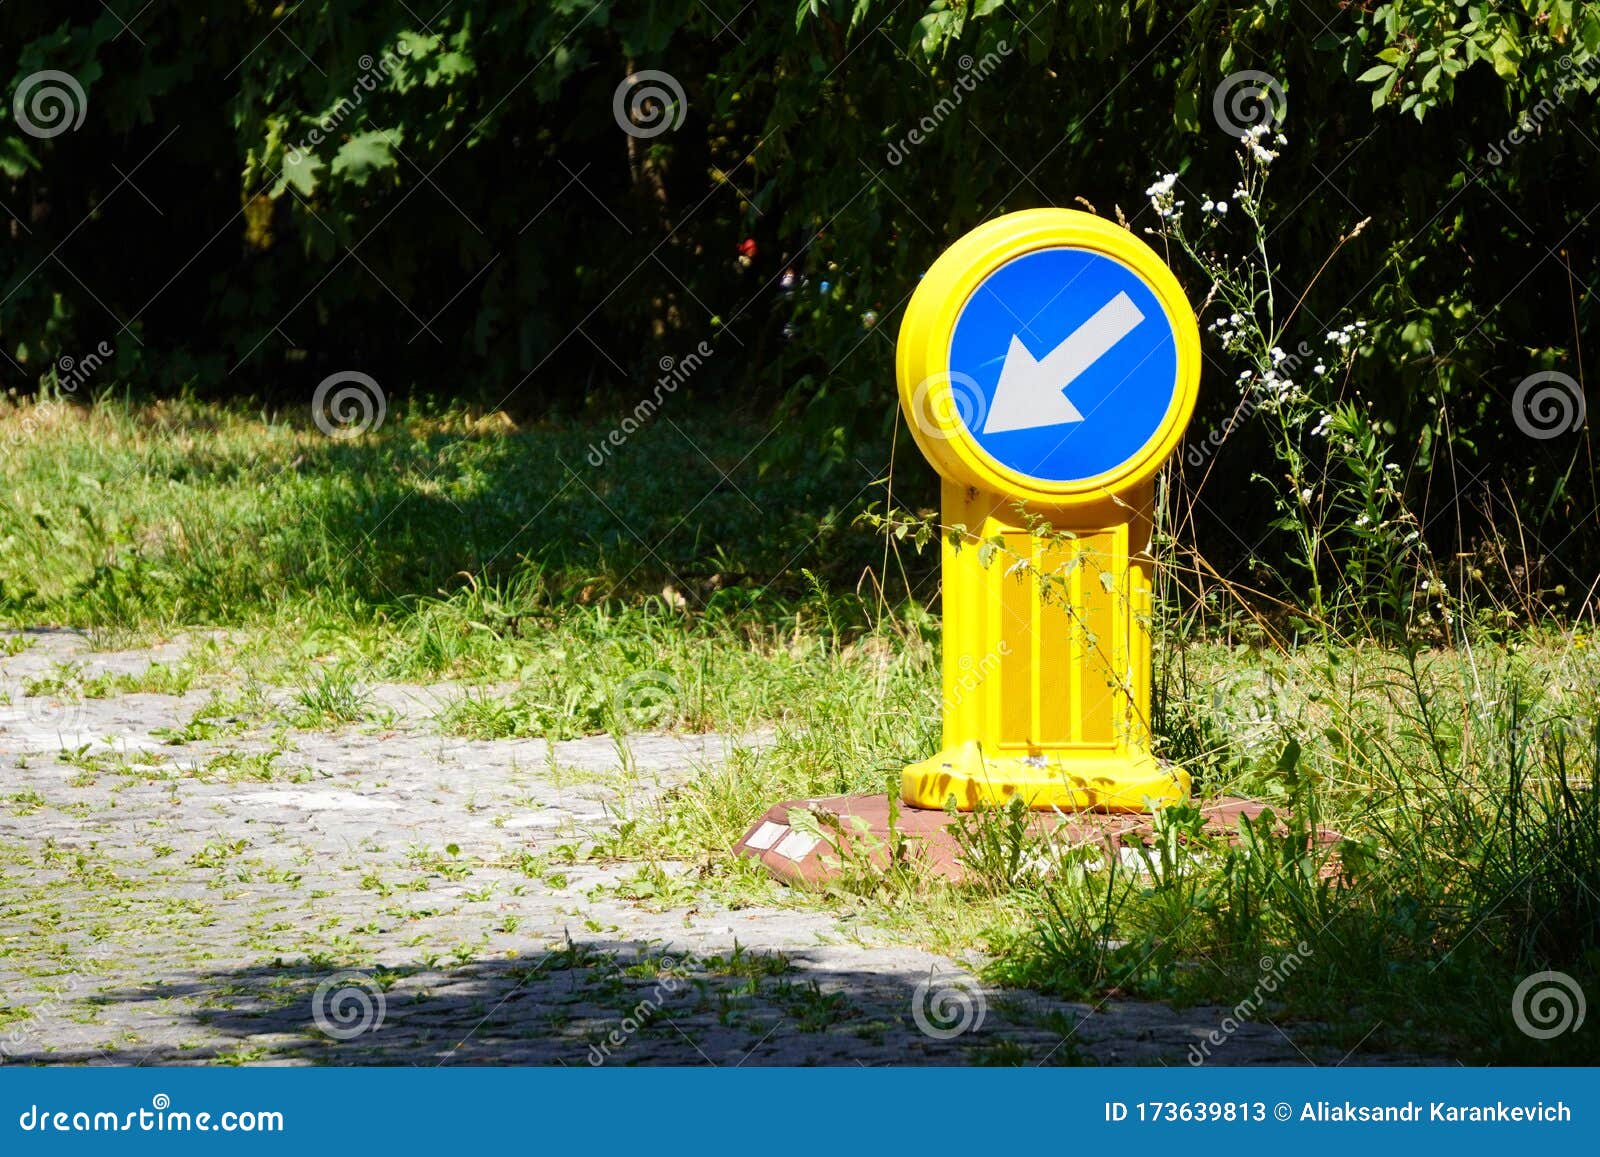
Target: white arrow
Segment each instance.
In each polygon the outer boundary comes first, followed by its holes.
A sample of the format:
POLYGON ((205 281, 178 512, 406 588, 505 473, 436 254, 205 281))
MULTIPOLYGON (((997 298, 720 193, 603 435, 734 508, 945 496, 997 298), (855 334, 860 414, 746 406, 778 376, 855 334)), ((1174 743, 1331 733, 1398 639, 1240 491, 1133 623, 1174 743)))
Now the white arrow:
POLYGON ((1141 323, 1145 317, 1124 291, 1119 293, 1041 359, 1034 358, 1017 335, 1013 334, 982 433, 986 434, 1084 421, 1083 416, 1064 392, 1073 381, 1141 323))

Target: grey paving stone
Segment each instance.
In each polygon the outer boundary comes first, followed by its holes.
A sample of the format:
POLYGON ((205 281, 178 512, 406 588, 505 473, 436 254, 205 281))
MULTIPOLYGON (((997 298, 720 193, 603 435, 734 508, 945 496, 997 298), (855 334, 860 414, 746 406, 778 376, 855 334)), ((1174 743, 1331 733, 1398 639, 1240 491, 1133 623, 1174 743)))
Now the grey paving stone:
MULTIPOLYGON (((180 658, 194 638, 143 651, 96 652, 75 632, 44 631, 30 649, 0 661, 0 833, 0 1058, 13 1063, 550 1064, 946 1064, 969 1062, 1004 1041, 1039 1063, 1183 1063, 1187 1048, 1219 1024, 1226 1012, 1120 1001, 1098 1008, 971 987, 988 1009, 979 1028, 944 1041, 918 1031, 911 1010, 917 985, 965 977, 962 964, 882 940, 826 912, 778 908, 652 910, 592 890, 630 874, 638 865, 555 864, 566 882, 523 874, 517 858, 594 839, 664 791, 764 737, 650 735, 565 741, 478 741, 440 736, 430 721, 453 687, 382 686, 373 695, 395 715, 389 726, 289 733, 269 779, 212 774, 218 758, 273 751, 271 736, 254 732, 172 746, 160 732, 185 726, 212 691, 81 700, 23 695, 24 685, 71 661, 96 674, 130 674, 180 658), (696 973, 669 992, 623 970, 644 956, 727 955, 737 946, 787 956, 793 971, 748 990, 744 980, 696 973), (810 983, 838 1000, 836 1015, 816 1011, 810 983), (1050 1015, 1077 1027, 1068 1039, 1038 1026, 1050 1015)), ((1223 1063, 1303 1063, 1310 1058, 1269 1025, 1250 1023, 1215 1052, 1223 1063)))

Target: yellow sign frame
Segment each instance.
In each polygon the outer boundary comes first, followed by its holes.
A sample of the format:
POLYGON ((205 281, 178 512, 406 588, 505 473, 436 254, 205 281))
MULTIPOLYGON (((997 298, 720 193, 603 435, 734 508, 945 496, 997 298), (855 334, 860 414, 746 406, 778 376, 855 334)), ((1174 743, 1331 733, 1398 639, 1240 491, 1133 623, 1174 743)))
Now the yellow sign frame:
POLYGON ((1188 797, 1189 776, 1153 757, 1149 731, 1151 569, 1149 550, 1155 475, 1179 444, 1197 401, 1201 360, 1198 323, 1178 281, 1155 251, 1124 228, 1083 211, 1049 208, 1007 214, 959 238, 929 269, 908 304, 897 344, 896 371, 900 398, 917 444, 943 479, 943 524, 965 532, 944 538, 943 744, 940 753, 903 771, 902 798, 911 806, 972 808, 1020 797, 1029 807, 1139 811, 1188 797), (1120 263, 1148 284, 1166 314, 1176 345, 1176 379, 1167 411, 1147 443, 1116 468, 1087 479, 1063 482, 1026 476, 999 463, 980 447, 963 420, 949 362, 952 333, 970 297, 995 270, 1026 253, 1055 246, 1088 249, 1120 263), (1001 544, 1005 560, 985 559, 984 544, 1001 544))
POLYGON ((1046 208, 1010 213, 981 225, 958 240, 935 261, 910 299, 897 341, 896 370, 901 399, 918 445, 942 477, 1015 498, 1060 507, 1091 505, 1153 476, 1179 444, 1197 401, 1201 356, 1198 323, 1180 284, 1160 257, 1134 234, 1110 221, 1077 210, 1046 208), (971 438, 959 416, 960 402, 952 394, 949 361, 951 335, 970 296, 999 267, 1030 252, 1055 246, 1088 249, 1119 262, 1146 282, 1160 301, 1176 341, 1178 376, 1167 414, 1149 442, 1119 467, 1092 478, 1063 483, 1026 477, 994 460, 971 438))

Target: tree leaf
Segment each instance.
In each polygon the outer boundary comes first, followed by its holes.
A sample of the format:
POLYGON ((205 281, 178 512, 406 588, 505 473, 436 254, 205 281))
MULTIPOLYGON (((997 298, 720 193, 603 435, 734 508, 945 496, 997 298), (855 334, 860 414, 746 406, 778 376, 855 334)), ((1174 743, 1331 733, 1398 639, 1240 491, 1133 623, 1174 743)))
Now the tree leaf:
POLYGON ((318 172, 326 166, 319 156, 309 151, 292 150, 285 156, 279 188, 280 192, 283 185, 290 185, 303 197, 309 198, 314 193, 318 180, 318 172))
POLYGON ((336 177, 346 177, 357 186, 364 186, 375 172, 395 167, 392 139, 396 134, 379 131, 370 131, 355 135, 343 143, 333 159, 329 172, 336 177))

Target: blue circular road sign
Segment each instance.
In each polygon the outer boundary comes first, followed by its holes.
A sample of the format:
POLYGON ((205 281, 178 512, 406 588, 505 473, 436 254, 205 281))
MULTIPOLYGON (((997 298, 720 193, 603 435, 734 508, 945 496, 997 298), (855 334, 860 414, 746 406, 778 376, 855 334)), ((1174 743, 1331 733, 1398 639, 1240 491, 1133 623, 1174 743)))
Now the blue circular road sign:
POLYGON ((960 416, 978 447, 1000 466, 1045 483, 1075 483, 1105 475, 1137 456, 1161 431, 1178 390, 1179 348, 1171 320, 1149 283, 1125 263, 1095 250, 1064 245, 1033 250, 1001 264, 979 282, 962 307, 949 341, 949 376, 953 388, 970 392, 960 416))

